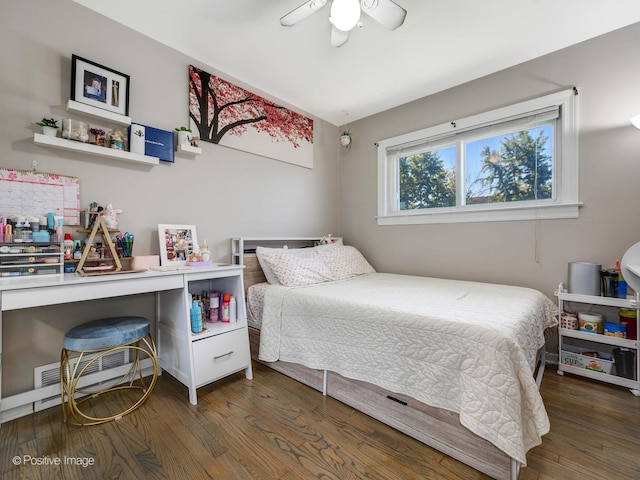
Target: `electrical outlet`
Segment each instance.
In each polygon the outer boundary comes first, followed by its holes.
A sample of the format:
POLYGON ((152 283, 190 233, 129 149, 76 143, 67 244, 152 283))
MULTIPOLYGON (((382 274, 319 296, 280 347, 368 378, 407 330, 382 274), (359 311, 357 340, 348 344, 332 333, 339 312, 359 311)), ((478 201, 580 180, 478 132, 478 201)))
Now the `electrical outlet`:
POLYGON ((37 170, 37 160, 32 160, 32 170, 35 171, 37 170))

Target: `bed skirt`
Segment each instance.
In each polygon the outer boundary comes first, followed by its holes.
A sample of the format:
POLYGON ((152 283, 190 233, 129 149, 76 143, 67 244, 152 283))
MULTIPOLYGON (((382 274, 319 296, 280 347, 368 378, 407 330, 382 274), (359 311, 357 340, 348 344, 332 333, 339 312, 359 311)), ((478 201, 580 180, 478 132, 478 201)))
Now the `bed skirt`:
MULTIPOLYGON (((326 385, 326 394, 358 410, 483 473, 497 479, 508 479, 513 478, 511 458, 488 441, 476 435, 460 424, 459 415, 450 411, 429 406, 407 396, 391 392, 369 383, 347 378, 333 372, 327 372, 326 385)), ((258 359, 260 333, 258 329, 249 327, 249 335, 252 360, 257 361, 306 385, 322 392, 325 380, 323 371, 311 369, 301 365, 282 361, 264 362, 258 359)))

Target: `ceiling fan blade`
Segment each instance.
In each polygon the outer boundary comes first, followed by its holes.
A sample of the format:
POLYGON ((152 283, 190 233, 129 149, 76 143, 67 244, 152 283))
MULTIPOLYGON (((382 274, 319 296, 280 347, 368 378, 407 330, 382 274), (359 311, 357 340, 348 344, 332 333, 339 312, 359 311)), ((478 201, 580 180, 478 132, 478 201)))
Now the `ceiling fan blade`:
POLYGON ((362 11, 381 24, 390 30, 394 30, 403 24, 407 13, 406 10, 391 0, 361 0, 361 5, 362 11))
POLYGON ((296 24, 302 20, 306 18, 325 5, 327 0, 310 0, 306 2, 280 18, 280 22, 282 26, 292 26, 296 24))
POLYGON ((346 43, 348 39, 348 31, 343 31, 338 29, 332 25, 331 38, 331 47, 339 47, 346 43))

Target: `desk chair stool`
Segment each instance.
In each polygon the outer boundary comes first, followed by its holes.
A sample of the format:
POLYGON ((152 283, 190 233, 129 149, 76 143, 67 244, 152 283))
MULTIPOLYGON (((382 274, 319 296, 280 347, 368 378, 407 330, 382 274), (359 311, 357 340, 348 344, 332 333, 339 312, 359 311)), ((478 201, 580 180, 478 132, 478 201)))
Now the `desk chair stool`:
MULTIPOLYGON (((64 348, 62 348, 60 370, 62 405, 64 421, 76 425, 93 425, 119 419, 142 405, 150 395, 157 381, 158 371, 156 347, 149 332, 150 321, 144 317, 124 316, 101 319, 84 323, 69 330, 64 337, 64 348), (84 374, 92 372, 91 367, 104 356, 117 350, 133 349, 134 357, 129 369, 122 377, 107 381, 107 387, 101 384, 87 386, 88 380, 79 381, 84 374), (80 405, 103 394, 124 390, 140 391, 134 395, 127 395, 126 408, 118 413, 102 417, 94 417, 80 410, 80 405), (153 373, 148 387, 143 379, 140 358, 141 352, 152 361, 153 373), (77 400, 76 395, 85 397, 77 400), (96 354, 88 359, 83 357, 96 354), (130 396, 136 397, 130 401, 130 396)), ((121 405, 124 400, 117 399, 113 404, 121 405)))

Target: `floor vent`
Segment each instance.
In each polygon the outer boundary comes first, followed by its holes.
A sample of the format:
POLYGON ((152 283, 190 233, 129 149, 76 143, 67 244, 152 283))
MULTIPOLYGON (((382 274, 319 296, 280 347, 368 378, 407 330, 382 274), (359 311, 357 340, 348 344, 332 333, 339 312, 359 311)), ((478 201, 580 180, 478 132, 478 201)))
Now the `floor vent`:
MULTIPOLYGON (((101 372, 106 372, 111 369, 122 366, 129 363, 129 349, 118 350, 103 356, 100 360, 91 365, 91 367, 85 371, 85 374, 89 374, 101 372)), ((40 388, 56 384, 60 385, 60 362, 34 367, 34 388, 40 388)), ((61 404, 61 396, 59 394, 34 402, 34 411, 37 412, 61 404)), ((84 356, 79 368, 83 368, 89 361, 98 354, 84 356)), ((115 375, 112 377, 106 376, 100 384, 122 375, 115 375)), ((77 357, 70 360, 72 368, 77 362, 77 357)), ((92 386, 99 385, 98 383, 92 386)))

